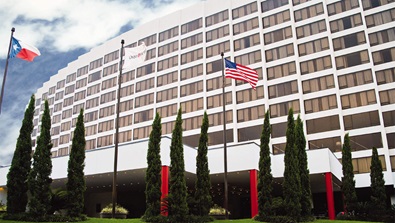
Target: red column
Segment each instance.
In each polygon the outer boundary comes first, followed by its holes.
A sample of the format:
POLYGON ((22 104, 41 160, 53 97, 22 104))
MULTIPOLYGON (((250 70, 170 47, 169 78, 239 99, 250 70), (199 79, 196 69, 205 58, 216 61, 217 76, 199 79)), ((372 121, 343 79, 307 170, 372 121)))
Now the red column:
POLYGON ((335 220, 335 216, 334 201, 333 189, 332 180, 332 175, 330 172, 326 172, 328 173, 325 173, 326 186, 327 198, 328 214, 329 220, 335 220))
POLYGON ((255 170, 250 170, 250 191, 251 209, 251 218, 255 217, 258 213, 258 200, 257 181, 257 170, 253 169, 255 170))
MULTIPOLYGON (((169 167, 167 166, 162 166, 161 177, 161 190, 162 194, 161 199, 167 197, 169 190, 169 171, 169 167)), ((162 205, 161 207, 161 214, 164 216, 168 216, 168 212, 162 205)))

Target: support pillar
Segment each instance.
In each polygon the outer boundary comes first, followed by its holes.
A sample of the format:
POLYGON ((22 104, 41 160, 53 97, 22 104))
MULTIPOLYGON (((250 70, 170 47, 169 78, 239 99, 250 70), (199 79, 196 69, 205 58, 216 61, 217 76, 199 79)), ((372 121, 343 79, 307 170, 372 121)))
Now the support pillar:
POLYGON ((326 188, 327 202, 328 210, 328 214, 329 220, 335 220, 335 215, 334 202, 333 187, 332 178, 332 174, 329 172, 325 173, 326 188))
POLYGON ((257 181, 257 170, 253 169, 255 170, 250 170, 250 191, 251 209, 251 218, 254 218, 258 213, 258 200, 257 181))
MULTIPOLYGON (((161 175, 161 193, 162 191, 161 200, 162 200, 168 196, 169 190, 169 166, 162 166, 161 175)), ((161 214, 164 216, 168 216, 168 212, 167 207, 165 207, 161 205, 161 214)), ((161 203, 162 205, 162 202, 161 203)))

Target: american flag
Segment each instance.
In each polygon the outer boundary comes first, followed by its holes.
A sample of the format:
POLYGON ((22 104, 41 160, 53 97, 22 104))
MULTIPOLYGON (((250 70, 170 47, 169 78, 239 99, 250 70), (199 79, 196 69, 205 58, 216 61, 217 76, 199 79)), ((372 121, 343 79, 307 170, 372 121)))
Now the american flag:
POLYGON ((242 80, 246 82, 249 82, 252 88, 256 90, 256 85, 258 81, 258 74, 255 70, 239 64, 237 64, 226 59, 225 60, 226 67, 225 72, 225 77, 228 78, 232 78, 238 80, 242 80))

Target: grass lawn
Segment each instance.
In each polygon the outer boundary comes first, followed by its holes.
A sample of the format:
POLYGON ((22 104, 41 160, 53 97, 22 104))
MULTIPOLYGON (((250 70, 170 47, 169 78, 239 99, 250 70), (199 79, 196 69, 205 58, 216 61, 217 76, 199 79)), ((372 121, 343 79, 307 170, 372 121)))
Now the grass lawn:
MULTIPOLYGON (((106 219, 94 218, 90 218, 88 219, 90 220, 86 221, 80 223, 140 223, 144 222, 139 219, 106 219)), ((254 222, 255 223, 259 223, 256 221, 254 221, 250 219, 240 219, 238 220, 218 220, 213 222, 216 223, 250 223, 254 222)), ((336 221, 324 220, 320 219, 313 222, 316 223, 368 223, 370 222, 354 221, 346 221, 334 220, 336 221)), ((19 221, 9 221, 0 219, 0 223, 22 223, 19 221)), ((28 223, 30 222, 26 222, 24 223, 28 223)))

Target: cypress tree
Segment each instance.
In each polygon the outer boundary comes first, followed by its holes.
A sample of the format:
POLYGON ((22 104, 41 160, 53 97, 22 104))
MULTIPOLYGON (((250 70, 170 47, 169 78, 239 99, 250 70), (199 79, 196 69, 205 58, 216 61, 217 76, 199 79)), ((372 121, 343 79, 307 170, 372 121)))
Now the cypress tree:
POLYGON ((85 155, 85 143, 86 145, 85 136, 85 130, 83 116, 83 109, 81 109, 79 115, 77 119, 76 127, 74 131, 74 136, 72 141, 72 145, 69 158, 68 167, 68 180, 66 185, 67 191, 68 202, 67 209, 68 215, 72 217, 81 217, 83 212, 84 204, 84 194, 86 190, 85 177, 84 179, 85 155))
POLYGON ((343 174, 342 185, 342 191, 344 196, 344 200, 345 212, 351 211, 354 210, 356 202, 357 202, 357 197, 355 189, 355 183, 353 170, 352 157, 349 135, 348 132, 344 137, 344 142, 342 150, 342 170, 343 174))
POLYGON ((51 148, 52 148, 50 131, 51 127, 51 121, 48 102, 46 99, 45 103, 45 107, 41 122, 42 122, 41 128, 40 135, 37 140, 37 145, 36 150, 33 156, 33 163, 32 168, 29 174, 28 180, 29 190, 31 194, 31 198, 29 202, 29 208, 30 212, 33 217, 42 218, 46 218, 47 213, 51 208, 51 192, 50 185, 52 181, 50 177, 52 171, 51 152, 51 148))
POLYGON ((271 216, 273 214, 272 211, 272 189, 273 177, 271 171, 271 163, 270 150, 269 145, 271 132, 270 119, 269 110, 265 114, 264 122, 260 140, 260 157, 259 162, 258 185, 258 212, 260 220, 265 221, 267 217, 271 216))
POLYGON ((384 211, 386 208, 386 202, 385 181, 383 175, 381 162, 378 155, 377 148, 373 147, 372 152, 372 156, 370 170, 371 170, 370 174, 371 182, 371 189, 372 193, 371 198, 372 208, 373 206, 375 210, 384 211))
POLYGON ((301 195, 300 188, 299 163, 297 159, 297 150, 295 146, 295 126, 293 114, 293 109, 291 108, 288 114, 288 119, 286 135, 286 143, 284 159, 284 163, 285 167, 284 172, 284 177, 283 190, 285 211, 287 216, 295 220, 299 219, 301 211, 300 198, 301 195))
POLYGON ((298 153, 299 169, 301 189, 301 197, 300 201, 301 207, 301 217, 311 217, 311 198, 312 196, 310 184, 308 164, 307 158, 306 147, 306 141, 304 132, 303 127, 303 123, 301 119, 299 114, 296 122, 295 129, 296 127, 295 136, 295 145, 298 153))
POLYGON ((25 112, 24 117, 17 142, 16 147, 9 172, 7 176, 7 212, 10 214, 20 213, 25 212, 28 199, 27 193, 28 189, 27 179, 30 171, 31 162, 32 144, 31 135, 33 130, 33 126, 34 108, 35 99, 34 95, 32 95, 28 106, 25 112))
POLYGON ((149 221, 153 217, 160 215, 161 195, 161 166, 160 147, 162 131, 161 122, 161 118, 158 112, 156 115, 152 125, 152 130, 150 134, 149 139, 147 157, 147 163, 148 165, 145 178, 146 184, 145 195, 146 193, 146 210, 144 216, 145 219, 149 221))
POLYGON ((209 124, 208 117, 205 111, 202 123, 200 136, 198 148, 198 153, 196 159, 196 167, 197 165, 196 172, 197 177, 196 184, 195 199, 199 216, 208 216, 212 203, 212 199, 210 194, 210 190, 211 184, 209 173, 210 173, 208 166, 208 159, 207 155, 208 151, 208 133, 207 135, 209 124))
POLYGON ((187 189, 185 177, 185 168, 183 151, 182 134, 182 128, 181 107, 178 111, 178 113, 174 129, 172 133, 172 139, 170 149, 171 166, 170 169, 170 180, 169 203, 169 217, 171 222, 187 222, 187 218, 189 210, 187 203, 187 189))

